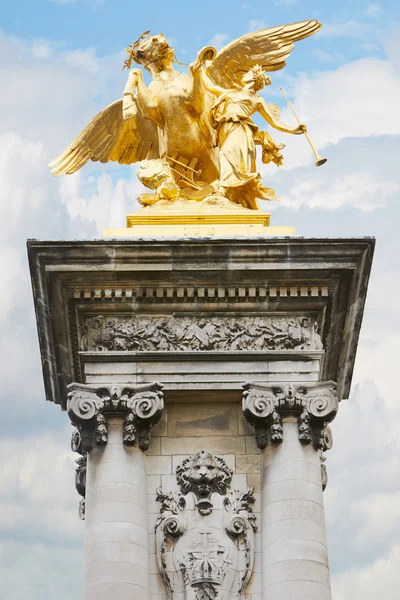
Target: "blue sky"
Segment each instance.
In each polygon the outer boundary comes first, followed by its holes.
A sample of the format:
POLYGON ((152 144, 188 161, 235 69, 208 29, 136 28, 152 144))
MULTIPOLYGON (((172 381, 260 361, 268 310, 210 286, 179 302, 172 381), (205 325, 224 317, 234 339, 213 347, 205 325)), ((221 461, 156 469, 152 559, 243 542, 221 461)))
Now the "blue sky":
POLYGON ((283 108, 282 119, 294 123, 278 90, 283 84, 321 153, 330 160, 318 170, 304 138, 273 133, 286 144, 284 167, 262 167, 266 185, 274 187, 283 200, 278 204, 263 204, 263 208, 272 212, 272 225, 295 225, 298 234, 309 236, 377 236, 377 246, 350 399, 343 403, 333 426, 334 448, 328 455, 329 484, 325 497, 334 600, 375 600, 378 595, 388 600, 397 600, 400 587, 400 418, 396 374, 400 357, 399 266, 398 236, 400 184, 399 166, 400 128, 400 7, 398 1, 321 1, 287 0, 240 2, 142 2, 115 0, 38 0, 2 1, 0 8, 0 267, 3 283, 0 298, 0 360, 1 391, 0 452, 6 459, 0 467, 0 575, 2 600, 63 600, 80 596, 82 563, 82 525, 77 518, 77 498, 74 488, 74 459, 69 449, 70 428, 67 417, 56 407, 45 403, 25 246, 26 238, 61 239, 98 237, 106 226, 122 226, 124 215, 135 207, 139 187, 132 167, 90 164, 74 176, 55 179, 49 173, 46 165, 102 107, 121 96, 127 73, 121 71, 125 47, 147 29, 164 33, 171 41, 181 62, 191 62, 202 45, 222 45, 250 30, 317 17, 325 26, 319 34, 298 44, 283 71, 274 74, 266 95, 283 108))

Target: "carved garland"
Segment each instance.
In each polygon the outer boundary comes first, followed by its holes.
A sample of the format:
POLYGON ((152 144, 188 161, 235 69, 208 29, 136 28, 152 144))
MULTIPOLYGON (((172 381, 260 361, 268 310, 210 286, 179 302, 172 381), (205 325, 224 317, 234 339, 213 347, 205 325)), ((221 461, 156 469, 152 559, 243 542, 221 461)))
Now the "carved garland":
POLYGON ((306 316, 280 317, 254 316, 218 316, 206 317, 192 316, 188 317, 142 316, 128 317, 95 317, 84 320, 85 333, 81 345, 82 350, 101 351, 199 351, 221 350, 225 351, 246 350, 319 350, 323 349, 317 323, 314 319, 306 316))

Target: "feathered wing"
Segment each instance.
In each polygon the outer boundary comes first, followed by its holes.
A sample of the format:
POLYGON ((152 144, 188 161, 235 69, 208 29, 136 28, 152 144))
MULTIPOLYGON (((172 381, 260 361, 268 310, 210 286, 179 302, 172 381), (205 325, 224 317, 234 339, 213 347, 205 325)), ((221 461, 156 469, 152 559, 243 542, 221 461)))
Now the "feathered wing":
POLYGON ((158 158, 159 156, 157 127, 155 123, 145 118, 137 104, 137 114, 127 119, 123 119, 122 98, 111 104, 97 114, 68 147, 49 164, 52 173, 56 176, 63 174, 71 174, 77 171, 89 160, 102 162, 117 161, 122 164, 131 164, 145 159, 158 158))
POLYGON ((321 24, 316 20, 312 20, 265 29, 247 34, 235 40, 220 50, 208 67, 207 72, 214 82, 222 87, 231 89, 243 87, 242 76, 255 65, 259 65, 268 72, 282 69, 286 65, 286 61, 294 47, 294 43, 315 33, 321 28, 321 24))

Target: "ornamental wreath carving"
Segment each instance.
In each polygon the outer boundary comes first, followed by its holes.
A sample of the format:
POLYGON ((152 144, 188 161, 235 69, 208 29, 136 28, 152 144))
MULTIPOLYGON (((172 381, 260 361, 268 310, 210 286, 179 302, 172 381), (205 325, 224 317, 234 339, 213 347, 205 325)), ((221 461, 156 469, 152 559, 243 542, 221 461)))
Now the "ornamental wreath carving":
POLYGON ((97 351, 202 351, 220 350, 226 351, 253 350, 286 350, 290 349, 305 350, 323 350, 317 322, 312 318, 306 316, 280 317, 256 316, 220 316, 206 317, 192 316, 178 317, 156 316, 110 317, 98 316, 86 319, 84 324, 85 332, 81 344, 82 350, 97 351))
POLYGON ((156 524, 156 545, 159 568, 171 600, 180 600, 184 598, 192 600, 243 600, 246 587, 252 573, 254 558, 254 546, 255 518, 251 506, 254 502, 252 487, 244 491, 228 491, 231 484, 232 472, 224 460, 202 451, 184 461, 176 470, 177 482, 180 491, 166 493, 159 488, 157 499, 161 504, 160 515, 156 524))

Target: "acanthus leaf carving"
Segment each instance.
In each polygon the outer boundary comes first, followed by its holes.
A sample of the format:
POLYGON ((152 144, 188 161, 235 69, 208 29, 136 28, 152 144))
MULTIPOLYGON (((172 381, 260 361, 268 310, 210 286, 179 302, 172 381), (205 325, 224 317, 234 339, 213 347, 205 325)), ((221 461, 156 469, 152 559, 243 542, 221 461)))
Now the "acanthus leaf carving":
POLYGON ((158 383, 135 385, 105 385, 99 387, 75 383, 68 385, 67 410, 72 423, 75 427, 72 434, 71 445, 72 450, 81 454, 81 458, 76 461, 78 465, 76 479, 80 487, 78 491, 83 497, 80 503, 80 516, 84 519, 85 503, 81 482, 84 462, 84 470, 86 478, 86 455, 95 446, 104 446, 108 441, 108 416, 119 416, 123 417, 122 435, 123 443, 127 445, 133 445, 137 444, 142 451, 148 450, 150 443, 150 430, 161 418, 164 406, 162 388, 158 383))
POLYGON ((332 382, 323 382, 316 384, 286 384, 282 385, 272 384, 245 384, 244 387, 242 404, 244 417, 254 426, 257 444, 262 449, 269 443, 281 443, 283 438, 282 418, 288 415, 297 416, 300 442, 304 444, 312 443, 316 449, 323 449, 325 442, 325 436, 329 437, 328 433, 325 434, 327 423, 334 419, 338 409, 338 402, 336 392, 336 384, 332 382))
POLYGON ((82 350, 100 351, 200 351, 221 350, 225 351, 256 350, 323 350, 316 319, 305 316, 276 317, 262 316, 192 316, 141 316, 110 317, 100 316, 87 318, 84 323, 85 333, 81 341, 82 350))

